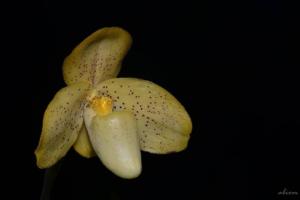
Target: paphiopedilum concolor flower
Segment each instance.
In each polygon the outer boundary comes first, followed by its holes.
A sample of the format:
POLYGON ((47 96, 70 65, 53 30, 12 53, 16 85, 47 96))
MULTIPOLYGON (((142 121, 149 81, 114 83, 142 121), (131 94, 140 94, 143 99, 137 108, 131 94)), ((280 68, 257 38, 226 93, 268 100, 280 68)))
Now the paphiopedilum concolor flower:
POLYGON ((38 168, 47 168, 52 166, 66 154, 72 146, 81 155, 87 158, 97 155, 105 166, 115 174, 123 178, 135 178, 141 173, 142 166, 141 161, 141 150, 158 154, 183 151, 187 146, 192 127, 191 119, 182 105, 166 90, 152 82, 134 78, 115 78, 120 70, 122 60, 130 47, 132 39, 129 33, 118 27, 101 29, 92 34, 79 44, 65 60, 63 66, 63 72, 64 80, 67 85, 56 94, 48 106, 44 114, 42 131, 38 147, 35 151, 38 168))

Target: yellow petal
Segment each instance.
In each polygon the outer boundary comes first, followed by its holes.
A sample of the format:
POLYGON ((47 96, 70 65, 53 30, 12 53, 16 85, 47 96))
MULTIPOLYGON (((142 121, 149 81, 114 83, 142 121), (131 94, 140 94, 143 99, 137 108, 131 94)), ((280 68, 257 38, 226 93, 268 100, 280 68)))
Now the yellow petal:
POLYGON ((107 96, 113 99, 113 110, 116 111, 126 110, 132 112, 137 120, 138 128, 138 132, 140 139, 140 144, 142 150, 154 153, 164 153, 177 152, 186 148, 192 128, 192 122, 187 112, 177 99, 167 91, 159 86, 149 81, 130 78, 117 78, 105 81, 96 86, 95 90, 90 93, 90 96, 107 96))
POLYGON ((68 86, 62 89, 58 92, 48 106, 44 114, 43 124, 42 131, 38 147, 35 151, 35 153, 37 160, 37 164, 39 168, 47 168, 53 165, 60 159, 64 156, 76 140, 79 132, 82 126, 83 120, 83 110, 85 102, 85 98, 88 85, 87 83, 78 83, 73 85, 68 86))
POLYGON ((76 152, 80 154, 82 156, 86 158, 90 158, 95 156, 96 155, 90 142, 89 136, 88 136, 86 128, 84 124, 83 125, 76 141, 74 145, 73 146, 76 152))
POLYGON ((89 36, 79 44, 65 60, 63 66, 63 73, 66 84, 72 84, 81 81, 87 81, 94 85, 101 82, 101 81, 116 77, 120 70, 122 60, 127 53, 131 45, 132 40, 130 34, 124 30, 115 26, 110 28, 103 28, 95 32, 89 36))
POLYGON ((123 178, 134 178, 138 176, 141 172, 142 167, 141 162, 141 156, 138 137, 137 130, 137 126, 136 121, 132 113, 126 112, 114 112, 107 115, 103 116, 96 114, 91 108, 87 108, 84 112, 84 118, 93 147, 98 156, 104 165, 115 174, 123 178))

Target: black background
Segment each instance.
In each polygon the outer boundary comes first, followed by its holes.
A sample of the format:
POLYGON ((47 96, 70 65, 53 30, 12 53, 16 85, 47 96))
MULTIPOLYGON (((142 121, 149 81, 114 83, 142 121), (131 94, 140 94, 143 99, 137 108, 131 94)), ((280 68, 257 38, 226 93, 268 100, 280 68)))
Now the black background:
POLYGON ((62 78, 62 61, 78 43, 91 33, 100 28, 108 26, 120 26, 130 32, 133 38, 133 46, 124 61, 120 76, 138 77, 155 82, 168 90, 180 100, 190 114, 193 121, 193 130, 188 148, 181 153, 162 156, 142 153, 143 171, 141 176, 134 180, 124 180, 115 176, 105 168, 97 158, 87 160, 79 156, 72 150, 66 156, 54 187, 53 199, 275 199, 297 198, 293 196, 281 196, 276 194, 285 188, 299 193, 299 140, 297 136, 300 132, 299 113, 297 107, 299 103, 299 74, 296 70, 299 66, 299 7, 286 1, 273 0, 239 1, 213 1, 158 3, 143 1, 133 3, 112 1, 98 1, 66 2, 46 0, 30 4, 15 6, 15 19, 11 22, 8 30, 13 38, 8 52, 12 57, 8 68, 14 80, 7 92, 9 99, 9 124, 3 125, 9 128, 10 141, 4 144, 9 162, 4 163, 12 171, 6 183, 14 188, 13 196, 20 196, 26 199, 38 199, 41 191, 44 171, 37 169, 33 152, 38 142, 44 110, 56 92, 65 85, 62 78))

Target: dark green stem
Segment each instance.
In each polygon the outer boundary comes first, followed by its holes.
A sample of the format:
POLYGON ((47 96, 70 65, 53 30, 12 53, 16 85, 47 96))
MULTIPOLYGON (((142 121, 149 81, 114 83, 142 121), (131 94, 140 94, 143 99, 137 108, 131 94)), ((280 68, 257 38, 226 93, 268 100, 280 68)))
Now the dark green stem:
POLYGON ((40 200, 49 200, 51 199, 50 196, 55 180, 58 174, 59 170, 61 166, 62 161, 60 161, 53 166, 47 169, 46 170, 45 172, 43 186, 41 195, 40 200))

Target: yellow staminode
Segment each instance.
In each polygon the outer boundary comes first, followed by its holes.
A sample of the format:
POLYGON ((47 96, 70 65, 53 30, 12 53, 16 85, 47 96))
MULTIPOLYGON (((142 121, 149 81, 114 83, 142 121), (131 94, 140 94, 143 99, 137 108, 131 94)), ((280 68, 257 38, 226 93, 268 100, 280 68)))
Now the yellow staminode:
POLYGON ((93 109, 98 115, 103 116, 104 116, 112 112, 112 99, 108 97, 97 97, 92 100, 91 105, 93 109))

